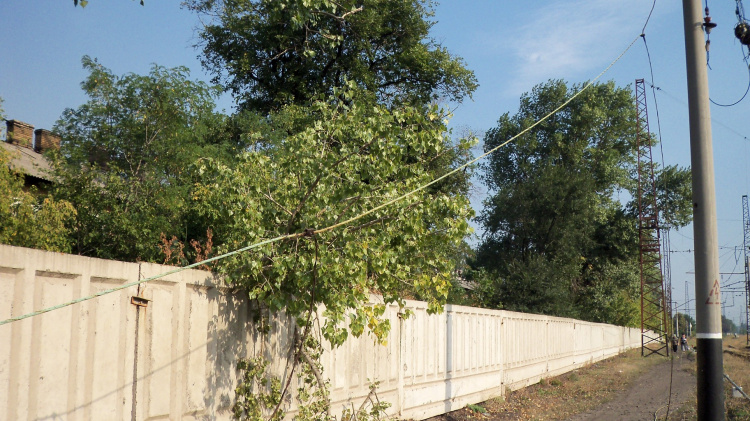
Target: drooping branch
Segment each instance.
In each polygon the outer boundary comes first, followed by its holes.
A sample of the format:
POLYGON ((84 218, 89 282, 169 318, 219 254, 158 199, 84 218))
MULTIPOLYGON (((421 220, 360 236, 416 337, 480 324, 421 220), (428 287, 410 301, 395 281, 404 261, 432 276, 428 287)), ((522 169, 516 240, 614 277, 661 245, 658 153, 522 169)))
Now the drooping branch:
MULTIPOLYGON (((322 374, 317 368, 313 360, 306 351, 305 349, 300 349, 300 356, 310 368, 318 383, 319 388, 323 389, 327 388, 324 380, 322 374)), ((327 419, 331 419, 330 404, 326 408, 327 419)))

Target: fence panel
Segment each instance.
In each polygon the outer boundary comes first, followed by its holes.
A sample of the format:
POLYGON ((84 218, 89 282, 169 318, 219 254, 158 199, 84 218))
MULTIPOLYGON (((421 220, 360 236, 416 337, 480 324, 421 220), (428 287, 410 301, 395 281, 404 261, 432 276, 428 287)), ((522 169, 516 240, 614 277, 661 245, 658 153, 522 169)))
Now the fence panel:
MULTIPOLYGON (((282 314, 270 318, 270 333, 265 337, 255 329, 255 311, 243 295, 232 291, 207 271, 188 270, 164 278, 24 320, 0 326, 0 419, 17 420, 63 419, 152 420, 229 420, 238 378, 237 363, 240 358, 262 355, 270 361, 269 372, 285 380, 290 377, 289 350, 293 340, 294 322, 282 314), (148 300, 147 306, 133 306, 130 298, 137 295, 148 300)), ((325 377, 330 380, 333 415, 361 405, 374 382, 378 382, 378 398, 391 404, 388 414, 407 419, 423 419, 503 394, 506 388, 514 389, 640 345, 640 330, 545 316, 449 305, 441 315, 428 315, 426 302, 406 301, 414 315, 403 320, 396 305, 389 305, 385 314, 392 328, 384 346, 368 335, 350 339, 334 351, 324 346, 322 361, 325 377)), ((163 265, 124 263, 0 245, 0 319, 9 318, 171 270, 163 265)), ((290 398, 283 405, 291 418, 299 404, 290 398)))
MULTIPOLYGON (((134 364, 134 351, 135 313, 129 303, 129 295, 134 294, 135 287, 0 327, 0 409, 5 412, 4 419, 130 419, 132 403, 132 371, 134 364)), ((116 286, 138 277, 136 265, 0 245, 0 295, 3 301, 0 306, 0 318, 13 317, 116 286)))

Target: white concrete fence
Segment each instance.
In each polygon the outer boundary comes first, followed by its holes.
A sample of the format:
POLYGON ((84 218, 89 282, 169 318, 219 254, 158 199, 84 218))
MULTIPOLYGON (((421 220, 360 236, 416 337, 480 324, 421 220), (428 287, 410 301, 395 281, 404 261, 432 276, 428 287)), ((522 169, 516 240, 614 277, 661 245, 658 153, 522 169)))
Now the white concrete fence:
MULTIPOLYGON (((237 379, 236 360, 262 352, 272 358, 272 371, 284 375, 290 340, 289 322, 277 317, 264 344, 254 326, 248 301, 221 284, 208 272, 190 270, 74 305, 0 327, 0 420, 159 420, 230 419, 237 379), (133 295, 148 298, 147 307, 132 305, 133 295)), ((640 330, 560 318, 449 305, 441 315, 427 315, 425 302, 408 301, 414 315, 403 321, 393 305, 385 313, 393 326, 386 346, 376 345, 371 337, 351 338, 341 347, 323 354, 324 375, 330 379, 333 414, 340 414, 343 408, 360 405, 369 392, 369 383, 379 380, 378 397, 392 404, 388 414, 405 419, 422 419, 475 403, 614 355, 640 345, 640 330)), ((125 263, 0 245, 0 321, 174 269, 162 265, 125 263)), ((289 402, 288 410, 293 414, 297 403, 289 402)))

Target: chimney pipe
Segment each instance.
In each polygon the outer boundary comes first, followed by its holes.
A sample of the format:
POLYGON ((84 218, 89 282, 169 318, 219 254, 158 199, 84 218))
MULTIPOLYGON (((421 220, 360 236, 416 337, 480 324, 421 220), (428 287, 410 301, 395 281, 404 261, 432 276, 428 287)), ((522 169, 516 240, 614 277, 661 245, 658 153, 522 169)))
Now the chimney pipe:
POLYGON ((34 131, 35 138, 34 145, 34 149, 36 152, 43 153, 48 150, 53 149, 58 150, 60 147, 60 143, 61 139, 58 135, 54 134, 48 130, 44 129, 38 129, 34 131))
POLYGON ((6 120, 7 132, 7 136, 6 141, 9 143, 14 144, 31 149, 32 148, 32 144, 34 132, 34 127, 27 123, 16 120, 6 120))

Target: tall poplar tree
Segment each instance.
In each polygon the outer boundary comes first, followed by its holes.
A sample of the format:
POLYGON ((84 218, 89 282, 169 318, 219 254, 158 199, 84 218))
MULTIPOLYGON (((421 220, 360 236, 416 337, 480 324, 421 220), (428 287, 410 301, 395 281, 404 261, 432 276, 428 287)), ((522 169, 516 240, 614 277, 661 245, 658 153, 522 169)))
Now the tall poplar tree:
POLYGON ((460 58, 450 53, 429 36, 433 15, 430 3, 419 0, 314 0, 308 1, 286 0, 188 0, 187 7, 202 15, 207 22, 200 32, 203 65, 214 74, 214 81, 230 91, 242 108, 265 112, 290 104, 308 104, 312 99, 330 95, 351 81, 383 103, 408 103, 412 105, 422 105, 439 98, 458 101, 471 94, 477 87, 476 79, 460 58))
MULTIPOLYGON (((491 193, 479 218, 486 232, 478 254, 478 264, 494 274, 484 299, 487 304, 516 310, 575 317, 611 323, 634 324, 638 313, 638 248, 637 213, 631 198, 636 197, 637 164, 635 103, 630 89, 617 87, 611 82, 593 85, 559 112, 489 157, 484 167, 484 180, 491 193)), ((518 113, 501 115, 497 127, 487 132, 484 145, 488 149, 493 148, 551 112, 584 86, 553 80, 535 87, 531 93, 522 95, 518 113)), ((689 170, 668 166, 657 174, 658 197, 665 226, 679 227, 689 223, 691 214, 689 170)))

